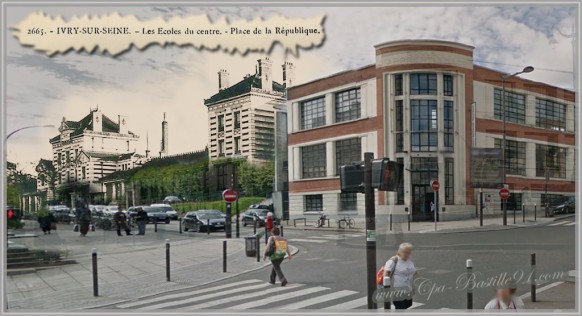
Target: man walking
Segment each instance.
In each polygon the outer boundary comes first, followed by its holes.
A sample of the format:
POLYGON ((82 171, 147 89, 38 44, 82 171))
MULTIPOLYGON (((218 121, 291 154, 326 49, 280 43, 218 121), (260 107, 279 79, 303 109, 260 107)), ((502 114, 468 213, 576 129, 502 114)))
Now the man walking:
POLYGON ((147 212, 140 207, 138 209, 137 207, 136 217, 135 217, 138 228, 138 235, 145 235, 146 225, 148 221, 148 217, 147 212))
POLYGON ((117 209, 119 210, 114 214, 114 220, 116 224, 117 232, 117 236, 122 236, 121 231, 121 229, 125 230, 127 236, 131 235, 129 227, 127 223, 127 216, 121 209, 117 209))
POLYGON ((80 236, 85 237, 87 234, 92 219, 91 212, 82 200, 78 200, 77 203, 79 205, 76 210, 76 214, 78 223, 79 224, 80 236))

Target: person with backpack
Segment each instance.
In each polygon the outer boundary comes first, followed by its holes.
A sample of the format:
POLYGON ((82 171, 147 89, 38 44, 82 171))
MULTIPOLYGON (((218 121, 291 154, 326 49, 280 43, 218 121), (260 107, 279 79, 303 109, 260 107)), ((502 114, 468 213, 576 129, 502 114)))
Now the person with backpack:
POLYGON ((389 259, 384 266, 384 278, 388 277, 390 283, 389 285, 398 295, 394 298, 393 303, 396 309, 406 309, 412 306, 412 300, 414 279, 417 275, 417 271, 412 260, 410 259, 413 247, 411 243, 401 243, 399 247, 397 254, 389 259), (399 294, 401 293, 406 293, 406 295, 399 294))
POLYGON ((277 275, 283 288, 288 282, 283 273, 281 269, 281 264, 287 254, 289 260, 293 259, 287 243, 287 239, 280 236, 280 230, 278 227, 274 227, 271 232, 271 237, 269 237, 263 258, 264 261, 268 256, 272 264, 272 268, 269 283, 275 285, 277 275))
POLYGON ((54 226, 56 230, 56 219, 53 214, 49 211, 45 210, 41 210, 38 214, 38 219, 37 219, 40 226, 40 227, 45 235, 50 234, 54 226))
POLYGON ((127 215, 121 209, 117 209, 119 210, 114 214, 114 222, 116 223, 117 235, 122 237, 121 230, 122 229, 125 231, 127 236, 133 235, 132 234, 127 222, 127 215))
POLYGON ((78 200, 77 203, 79 205, 76 210, 76 214, 77 220, 79 227, 80 232, 80 236, 85 237, 87 234, 92 220, 91 211, 90 211, 82 200, 78 200))
POLYGON ((146 227, 146 225, 148 221, 148 215, 146 211, 142 208, 138 206, 137 211, 135 216, 135 220, 138 227, 138 235, 145 235, 146 227))

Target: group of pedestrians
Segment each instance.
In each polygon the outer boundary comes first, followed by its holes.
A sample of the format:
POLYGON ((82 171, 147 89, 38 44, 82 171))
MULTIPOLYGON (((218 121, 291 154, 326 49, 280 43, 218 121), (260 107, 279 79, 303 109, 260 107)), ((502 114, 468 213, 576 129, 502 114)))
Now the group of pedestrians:
MULTIPOLYGON (((79 231, 81 237, 85 237, 87 234, 92 223, 92 216, 91 211, 83 201, 80 200, 76 202, 78 206, 75 211, 76 221, 75 231, 79 231)), ((113 216, 113 221, 116 227, 117 236, 123 236, 121 232, 124 231, 127 236, 133 235, 129 223, 130 220, 127 214, 123 210, 119 209, 113 216)), ((140 207, 136 209, 135 219, 138 229, 138 235, 145 235, 146 227, 148 220, 147 212, 140 207)), ((39 223, 41 223, 41 227, 45 233, 50 233, 50 227, 46 224, 42 224, 51 222, 50 218, 39 217, 39 223)), ((56 221, 53 216, 54 223, 56 221)))

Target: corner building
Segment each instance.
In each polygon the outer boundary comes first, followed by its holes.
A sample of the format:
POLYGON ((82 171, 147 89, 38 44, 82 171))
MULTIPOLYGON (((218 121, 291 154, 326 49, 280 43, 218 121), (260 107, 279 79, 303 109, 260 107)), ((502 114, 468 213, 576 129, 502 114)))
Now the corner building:
MULTIPOLYGON (((475 65, 473 59, 474 48, 460 43, 432 40, 400 40, 375 46, 376 64, 339 73, 288 89, 289 197, 291 216, 303 216, 323 211, 330 215, 364 216, 364 194, 340 192, 339 168, 342 164, 362 160, 364 152, 373 152, 375 158, 386 157, 404 164, 404 184, 397 192, 376 192, 377 215, 395 214, 404 216, 409 209, 414 221, 431 220, 430 203, 434 198, 430 180, 439 179, 438 201, 440 220, 453 220, 475 216, 479 189, 471 188, 471 147, 501 148, 503 134, 501 97, 502 91, 501 72, 475 65)), ((574 92, 513 76, 506 80, 506 174, 511 196, 508 202, 511 211, 540 205, 575 193, 575 175, 574 92)), ((488 204, 485 214, 496 214, 502 209, 497 189, 482 189, 488 204)))

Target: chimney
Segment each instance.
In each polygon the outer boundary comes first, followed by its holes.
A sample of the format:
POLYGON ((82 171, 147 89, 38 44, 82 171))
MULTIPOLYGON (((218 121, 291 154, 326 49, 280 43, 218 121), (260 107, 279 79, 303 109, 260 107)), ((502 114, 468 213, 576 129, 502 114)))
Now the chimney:
POLYGON ((94 110, 92 113, 92 130, 95 132, 102 132, 102 122, 103 116, 101 111, 99 110, 94 110))
POLYGON ((286 62, 282 65, 283 73, 283 84, 285 88, 289 88, 293 86, 295 79, 295 72, 294 65, 290 62, 286 62))
POLYGON ((271 92, 272 90, 272 64, 269 58, 265 57, 266 58, 260 59, 258 61, 258 65, 257 74, 261 79, 261 89, 267 92, 271 92))
POLYGON ((121 134, 128 134, 127 120, 127 116, 119 115, 118 114, 118 118, 119 132, 121 134))
POLYGON ((221 69, 218 73, 218 77, 219 91, 222 90, 223 90, 229 87, 229 74, 225 69, 221 69))

